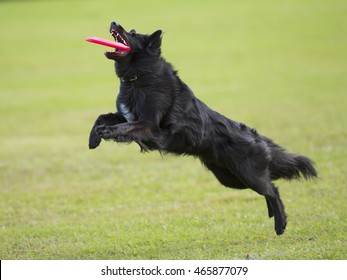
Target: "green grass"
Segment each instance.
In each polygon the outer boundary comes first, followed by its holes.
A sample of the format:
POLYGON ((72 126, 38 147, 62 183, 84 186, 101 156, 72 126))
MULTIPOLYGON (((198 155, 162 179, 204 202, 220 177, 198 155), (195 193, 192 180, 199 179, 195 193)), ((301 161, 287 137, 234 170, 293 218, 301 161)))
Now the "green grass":
POLYGON ((347 42, 346 1, 301 0, 287 1, 197 1, 140 1, 4 1, 0 2, 0 217, 0 259, 347 259, 346 183, 347 157, 347 78, 347 42), (104 143, 96 150, 90 151, 87 147, 89 130, 98 114, 113 111, 118 82, 114 75, 112 63, 103 57, 104 48, 84 43, 84 37, 91 36, 107 37, 110 20, 117 20, 128 29, 135 27, 142 34, 164 29, 163 54, 179 71, 181 78, 189 84, 199 98, 219 112, 254 127, 291 151, 309 156, 317 163, 320 179, 316 182, 277 182, 290 220, 284 236, 277 237, 273 229, 273 220, 268 219, 265 200, 250 190, 238 191, 221 187, 213 176, 202 168, 198 160, 186 157, 161 156, 157 153, 140 154, 138 146, 104 143))

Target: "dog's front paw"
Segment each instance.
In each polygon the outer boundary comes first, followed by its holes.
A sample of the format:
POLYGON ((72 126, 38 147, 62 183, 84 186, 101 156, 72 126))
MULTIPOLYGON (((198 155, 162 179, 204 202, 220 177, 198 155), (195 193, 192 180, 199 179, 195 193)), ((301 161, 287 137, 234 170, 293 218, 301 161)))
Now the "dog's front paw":
POLYGON ((102 140, 100 136, 95 133, 93 129, 91 133, 90 132, 89 143, 89 149, 94 149, 98 147, 101 141, 102 140))
POLYGON ((117 135, 115 133, 115 128, 110 126, 102 125, 100 125, 95 128, 95 130, 97 135, 103 139, 105 139, 106 140, 115 138, 117 135))

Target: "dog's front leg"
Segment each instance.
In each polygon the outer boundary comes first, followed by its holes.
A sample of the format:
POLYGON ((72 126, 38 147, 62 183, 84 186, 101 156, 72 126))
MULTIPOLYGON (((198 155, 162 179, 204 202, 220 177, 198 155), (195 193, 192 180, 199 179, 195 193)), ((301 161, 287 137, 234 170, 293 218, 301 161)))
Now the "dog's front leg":
POLYGON ((89 138, 89 147, 90 149, 94 149, 99 146, 100 142, 101 142, 101 138, 96 131, 96 127, 103 125, 108 126, 112 126, 117 125, 117 124, 126 122, 126 120, 121 114, 117 112, 118 113, 114 113, 104 114, 100 115, 95 122, 91 130, 89 138))
POLYGON ((150 140, 154 140, 158 137, 158 132, 150 122, 145 121, 141 120, 142 121, 137 121, 118 124, 109 126, 110 125, 101 125, 96 127, 96 133, 102 138, 106 140, 111 139, 115 139, 125 137, 129 138, 134 141, 150 140))

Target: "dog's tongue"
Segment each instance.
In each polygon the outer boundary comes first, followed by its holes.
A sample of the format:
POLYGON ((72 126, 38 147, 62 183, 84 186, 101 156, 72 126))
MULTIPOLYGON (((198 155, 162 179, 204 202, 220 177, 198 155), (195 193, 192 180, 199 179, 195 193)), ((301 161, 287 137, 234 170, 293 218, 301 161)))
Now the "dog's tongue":
POLYGON ((87 36, 86 41, 93 43, 102 45, 114 48, 121 50, 130 51, 130 47, 126 45, 121 43, 108 40, 100 38, 94 37, 88 37, 87 36))

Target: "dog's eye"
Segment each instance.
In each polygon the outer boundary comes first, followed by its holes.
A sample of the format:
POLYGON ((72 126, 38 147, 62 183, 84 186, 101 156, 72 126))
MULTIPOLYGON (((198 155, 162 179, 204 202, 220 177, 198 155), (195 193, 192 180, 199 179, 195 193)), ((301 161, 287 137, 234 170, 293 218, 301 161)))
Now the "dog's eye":
POLYGON ((133 28, 130 32, 130 33, 133 37, 136 33, 136 30, 134 29, 133 28))

